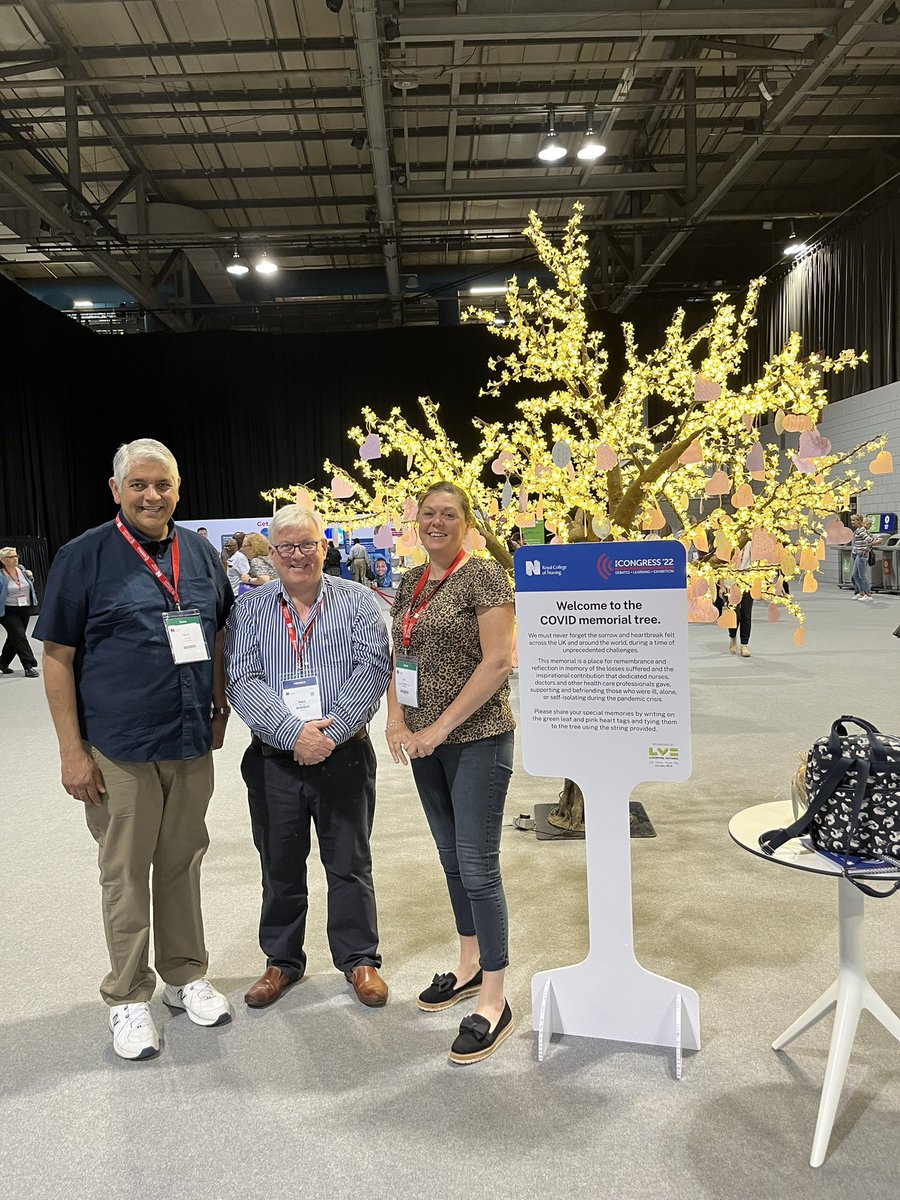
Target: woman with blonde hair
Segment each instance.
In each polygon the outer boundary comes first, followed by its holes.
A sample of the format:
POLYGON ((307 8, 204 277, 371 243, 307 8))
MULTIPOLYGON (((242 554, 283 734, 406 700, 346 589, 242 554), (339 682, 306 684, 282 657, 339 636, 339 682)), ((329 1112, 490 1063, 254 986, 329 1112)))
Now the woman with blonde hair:
POLYGON ((506 795, 512 772, 515 724, 508 700, 513 636, 513 597, 508 577, 498 563, 469 555, 463 545, 473 520, 469 496, 453 483, 437 482, 422 495, 418 510, 418 532, 429 561, 404 573, 393 608, 394 675, 388 690, 387 742, 395 762, 410 765, 443 867, 459 939, 459 957, 453 971, 435 975, 416 1003, 425 1011, 443 1010, 468 997, 477 996, 474 1015, 464 1018, 450 1052, 452 1062, 474 1063, 491 1055, 513 1029, 513 1018, 503 990, 508 956, 508 917, 499 864, 500 839, 506 795))
POLYGON ((11 661, 18 656, 23 667, 25 677, 38 678, 37 661, 27 635, 28 621, 37 602, 32 573, 20 567, 16 548, 8 546, 0 549, 0 623, 6 631, 6 640, 0 655, 0 674, 12 674, 11 661))

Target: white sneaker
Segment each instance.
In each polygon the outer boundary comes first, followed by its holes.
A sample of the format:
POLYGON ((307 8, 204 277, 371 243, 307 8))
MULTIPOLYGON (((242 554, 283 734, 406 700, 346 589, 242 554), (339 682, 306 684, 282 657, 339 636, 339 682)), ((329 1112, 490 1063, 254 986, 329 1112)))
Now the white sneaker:
POLYGON ((159 1036, 150 1013, 149 1004, 145 1002, 113 1006, 109 1009, 109 1027, 113 1035, 113 1047, 116 1055, 129 1060, 144 1060, 157 1056, 160 1047, 159 1036))
POLYGON ((171 1007, 185 1010, 192 1022, 202 1026, 215 1026, 227 1023, 233 1019, 227 999, 212 986, 207 979, 202 978, 182 987, 166 985, 163 995, 164 1002, 171 1007))

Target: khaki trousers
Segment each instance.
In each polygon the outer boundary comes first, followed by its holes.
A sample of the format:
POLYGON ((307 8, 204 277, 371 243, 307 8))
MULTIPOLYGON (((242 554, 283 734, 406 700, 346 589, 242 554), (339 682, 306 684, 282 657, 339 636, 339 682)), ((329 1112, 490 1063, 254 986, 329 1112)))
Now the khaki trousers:
POLYGON ((212 754, 194 760, 135 763, 109 759, 94 747, 87 748, 101 770, 107 791, 101 806, 85 805, 87 824, 98 845, 103 917, 111 969, 100 985, 101 996, 110 1005, 150 1001, 157 979, 149 963, 151 908, 151 869, 155 967, 165 982, 179 987, 205 976, 208 964, 200 905, 201 863, 209 843, 205 817, 213 787, 212 754))

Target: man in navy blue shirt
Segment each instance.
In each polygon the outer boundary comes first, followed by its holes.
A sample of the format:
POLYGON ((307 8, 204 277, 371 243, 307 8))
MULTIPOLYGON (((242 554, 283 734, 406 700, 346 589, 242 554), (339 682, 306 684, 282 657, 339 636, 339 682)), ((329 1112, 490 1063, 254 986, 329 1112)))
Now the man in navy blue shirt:
POLYGON ((205 817, 213 786, 212 750, 222 745, 227 717, 223 663, 224 624, 234 597, 210 542, 172 523, 180 481, 174 456, 162 443, 141 438, 118 448, 109 485, 120 508, 115 520, 90 530, 62 547, 52 565, 35 637, 44 642, 44 685, 59 744, 63 787, 85 806, 87 824, 98 845, 104 923, 111 968, 101 985, 116 1054, 127 1059, 145 1059, 159 1053, 159 1038, 148 1007, 157 981, 148 957, 151 916, 151 865, 155 966, 166 985, 163 1000, 172 1008, 185 1010, 196 1025, 219 1025, 232 1019, 228 1003, 205 979, 208 964, 200 905, 200 865, 208 845, 205 817))

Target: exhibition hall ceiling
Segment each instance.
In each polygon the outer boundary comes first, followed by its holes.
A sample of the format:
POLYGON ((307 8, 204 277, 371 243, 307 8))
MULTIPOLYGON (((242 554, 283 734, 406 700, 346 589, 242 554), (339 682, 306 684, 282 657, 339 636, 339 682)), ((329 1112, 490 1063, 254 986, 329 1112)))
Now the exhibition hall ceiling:
POLYGON ((521 230, 531 208, 553 229, 562 228, 575 200, 583 203, 592 256, 590 290, 596 307, 622 313, 651 291, 691 301, 778 263, 787 240, 808 241, 872 194, 881 194, 900 168, 900 6, 887 0, 545 0, 0 0, 0 271, 21 281, 104 279, 154 309, 164 295, 222 308, 267 298, 286 304, 316 294, 340 326, 437 320, 434 300, 529 269, 521 230), (536 157, 552 126, 566 154, 553 163, 536 157), (252 269, 243 279, 224 271, 236 252, 252 269), (263 253, 281 269, 263 278, 252 268, 263 253), (587 140, 606 148, 594 159, 577 157, 587 140))

